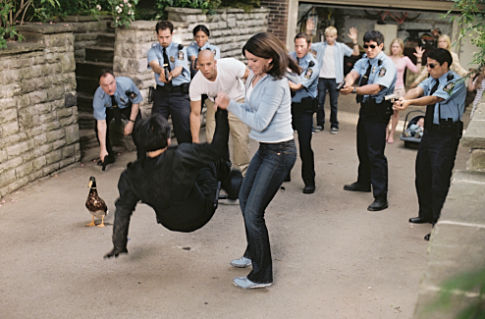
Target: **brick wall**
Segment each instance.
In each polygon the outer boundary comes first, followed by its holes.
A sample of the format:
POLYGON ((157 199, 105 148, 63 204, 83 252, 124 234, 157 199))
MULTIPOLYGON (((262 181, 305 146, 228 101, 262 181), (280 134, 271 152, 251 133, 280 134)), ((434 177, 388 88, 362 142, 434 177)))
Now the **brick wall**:
POLYGON ((287 32, 288 12, 288 6, 289 0, 261 0, 261 5, 264 7, 269 9, 268 22, 268 31, 272 33, 280 39, 284 43, 286 43, 287 32))
POLYGON ((76 88, 74 53, 74 38, 70 26, 29 25, 18 28, 25 37, 27 41, 17 44, 9 44, 9 49, 0 51, 0 198, 25 185, 75 162, 80 159, 78 120, 75 92, 76 88))

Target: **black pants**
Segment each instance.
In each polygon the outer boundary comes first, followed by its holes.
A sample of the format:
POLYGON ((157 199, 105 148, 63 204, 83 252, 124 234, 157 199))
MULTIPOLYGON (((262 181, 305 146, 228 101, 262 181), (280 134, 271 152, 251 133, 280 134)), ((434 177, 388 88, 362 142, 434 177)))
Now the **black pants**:
POLYGON ((442 129, 436 128, 425 129, 424 134, 417 153, 415 171, 416 172, 415 183, 418 198, 419 208, 419 217, 434 224, 438 220, 449 189, 451 176, 460 137, 459 129, 442 129))
POLYGON ((188 91, 180 87, 172 87, 168 88, 158 86, 154 93, 153 101, 152 113, 157 112, 167 119, 171 116, 175 136, 177 139, 178 144, 185 143, 191 143, 192 140, 190 130, 190 102, 188 94, 188 91))
POLYGON ((300 157, 302 162, 301 173, 302 178, 304 182, 305 186, 315 186, 314 154, 311 145, 312 132, 313 114, 315 112, 309 111, 300 111, 293 108, 292 115, 292 124, 294 129, 297 130, 298 135, 299 149, 300 157))
POLYGON ((388 183, 388 167, 387 160, 384 154, 386 143, 386 131, 387 123, 381 119, 377 119, 373 114, 367 114, 361 110, 357 126, 357 151, 359 160, 358 175, 358 183, 363 186, 367 186, 372 185, 373 194, 375 199, 387 199, 388 183))
MULTIPOLYGON (((122 125, 121 120, 129 120, 131 114, 132 106, 131 103, 128 107, 124 108, 105 108, 106 112, 106 138, 105 143, 108 154, 108 156, 113 157, 115 156, 110 138, 110 123, 114 120, 117 125, 121 127, 122 125)), ((99 143, 98 131, 97 124, 97 120, 95 120, 94 127, 96 137, 99 143)), ((140 111, 139 111, 135 120, 134 127, 135 127, 137 123, 141 118, 140 111)), ((143 155, 139 150, 137 145, 137 158, 143 155)), ((132 138, 136 146, 136 144, 132 131, 132 138)))

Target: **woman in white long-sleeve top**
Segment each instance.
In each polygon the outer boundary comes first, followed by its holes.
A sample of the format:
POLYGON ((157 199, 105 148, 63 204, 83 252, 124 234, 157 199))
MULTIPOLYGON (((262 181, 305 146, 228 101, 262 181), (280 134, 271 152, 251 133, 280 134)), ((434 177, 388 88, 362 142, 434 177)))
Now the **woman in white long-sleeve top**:
POLYGON ((285 77, 288 68, 295 72, 299 73, 300 69, 294 61, 289 58, 284 44, 274 36, 268 33, 258 33, 249 39, 242 50, 248 61, 248 67, 251 71, 246 83, 246 94, 245 103, 239 103, 229 99, 225 93, 219 93, 216 99, 216 104, 223 109, 227 109, 238 117, 251 128, 250 137, 259 142, 259 147, 251 161, 242 184, 239 196, 240 205, 244 219, 247 239, 247 247, 243 257, 232 261, 230 265, 241 268, 251 266, 252 270, 247 277, 238 277, 233 280, 234 284, 242 288, 262 288, 270 286, 273 282, 271 253, 268 233, 265 223, 264 216, 266 208, 273 198, 296 161, 296 150, 291 123, 291 96, 288 81, 285 77))

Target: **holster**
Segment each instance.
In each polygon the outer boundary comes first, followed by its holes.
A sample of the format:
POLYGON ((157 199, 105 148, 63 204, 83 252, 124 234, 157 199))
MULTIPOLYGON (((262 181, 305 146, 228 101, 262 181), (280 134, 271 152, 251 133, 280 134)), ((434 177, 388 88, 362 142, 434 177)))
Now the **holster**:
POLYGON ((373 119, 379 122, 387 123, 392 115, 393 114, 392 103, 391 101, 386 101, 384 100, 380 103, 376 103, 374 99, 369 99, 366 101, 361 103, 360 116, 373 119))

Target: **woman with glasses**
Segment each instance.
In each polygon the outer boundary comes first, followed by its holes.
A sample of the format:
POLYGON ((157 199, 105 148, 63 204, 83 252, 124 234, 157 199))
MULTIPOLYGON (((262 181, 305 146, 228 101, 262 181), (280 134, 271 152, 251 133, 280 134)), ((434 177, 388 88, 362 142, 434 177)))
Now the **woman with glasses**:
POLYGON ((251 160, 239 194, 240 207, 244 218, 247 240, 247 247, 243 256, 231 262, 232 266, 242 268, 252 266, 252 271, 245 277, 238 277, 233 280, 234 284, 242 288, 262 288, 270 286, 273 282, 272 261, 269 239, 264 217, 266 208, 273 198, 296 161, 296 150, 291 123, 291 95, 288 81, 285 76, 288 68, 299 74, 301 69, 289 56, 283 43, 272 34, 263 32, 257 34, 250 38, 241 51, 248 60, 248 66, 250 73, 246 82, 246 92, 245 103, 239 103, 231 99, 224 93, 219 93, 216 99, 216 104, 219 108, 227 109, 251 128, 250 137, 259 142, 259 148, 251 160))

